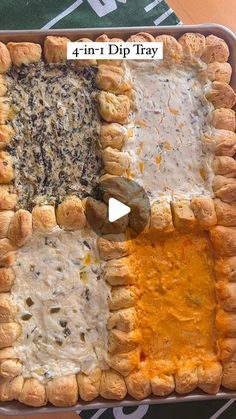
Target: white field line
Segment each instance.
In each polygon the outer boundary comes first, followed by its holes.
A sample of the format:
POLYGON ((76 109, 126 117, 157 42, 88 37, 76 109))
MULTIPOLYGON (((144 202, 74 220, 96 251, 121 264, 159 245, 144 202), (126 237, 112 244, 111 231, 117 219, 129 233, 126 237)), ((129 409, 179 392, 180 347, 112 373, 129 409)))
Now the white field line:
POLYGON ((210 419, 216 419, 220 417, 222 413, 230 407, 236 400, 235 398, 230 400, 222 406, 216 413, 209 418, 210 419))
POLYGON ((169 16, 173 13, 173 9, 170 8, 170 9, 165 12, 155 20, 154 19, 154 24, 157 26, 158 25, 163 21, 169 16))
POLYGON ((147 13, 148 12, 151 10, 157 5, 163 1, 164 0, 154 0, 153 2, 147 5, 144 9, 147 13))
POLYGON ((46 30, 50 28, 55 25, 55 24, 66 16, 68 15, 83 3, 83 0, 76 0, 73 4, 66 9, 54 18, 51 20, 45 25, 40 29, 42 30, 46 30))

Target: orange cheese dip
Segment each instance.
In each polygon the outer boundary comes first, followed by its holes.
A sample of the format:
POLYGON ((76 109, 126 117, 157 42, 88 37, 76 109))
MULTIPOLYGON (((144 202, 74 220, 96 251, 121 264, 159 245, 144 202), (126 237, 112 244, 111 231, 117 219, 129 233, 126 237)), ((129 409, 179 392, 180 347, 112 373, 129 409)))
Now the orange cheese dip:
POLYGON ((175 233, 164 237, 152 232, 148 232, 140 235, 129 243, 131 249, 130 268, 136 275, 136 285, 139 290, 137 304, 140 331, 142 336, 141 345, 141 361, 146 361, 149 371, 155 373, 156 369, 166 368, 170 372, 174 372, 179 365, 188 362, 194 363, 196 366, 207 360, 216 359, 216 337, 214 324, 216 303, 214 285, 213 259, 211 245, 205 232, 185 234, 175 233))

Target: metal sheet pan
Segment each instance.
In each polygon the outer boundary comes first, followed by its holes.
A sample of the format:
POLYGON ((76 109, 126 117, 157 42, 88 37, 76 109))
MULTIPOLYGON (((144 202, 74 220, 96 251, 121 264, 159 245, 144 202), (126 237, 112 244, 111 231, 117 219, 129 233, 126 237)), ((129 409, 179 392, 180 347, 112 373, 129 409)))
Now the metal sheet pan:
MULTIPOLYGON (((223 38, 227 43, 230 49, 230 60, 233 70, 231 85, 236 91, 236 35, 230 30, 222 25, 214 24, 202 24, 200 25, 187 25, 152 27, 113 28, 98 28, 50 30, 46 31, 36 30, 32 30, 0 31, 0 41, 5 42, 13 41, 16 42, 22 41, 35 42, 43 44, 44 39, 46 35, 51 35, 66 36, 74 41, 81 37, 87 37, 93 39, 105 32, 108 36, 126 39, 133 34, 142 31, 148 32, 154 35, 167 34, 171 35, 177 38, 186 32, 199 32, 206 36, 212 34, 223 38)), ((226 399, 236 398, 236 392, 228 391, 223 389, 216 395, 208 395, 199 390, 197 390, 185 396, 180 396, 175 393, 167 397, 152 397, 139 401, 129 397, 122 401, 109 401, 98 397, 95 401, 88 403, 80 401, 75 406, 67 408, 58 408, 48 404, 47 406, 39 408, 32 408, 15 401, 9 402, 5 402, 0 405, 0 414, 5 414, 10 416, 39 414, 57 412, 96 409, 114 407, 126 407, 135 405, 156 404, 197 401, 205 400, 226 399)))

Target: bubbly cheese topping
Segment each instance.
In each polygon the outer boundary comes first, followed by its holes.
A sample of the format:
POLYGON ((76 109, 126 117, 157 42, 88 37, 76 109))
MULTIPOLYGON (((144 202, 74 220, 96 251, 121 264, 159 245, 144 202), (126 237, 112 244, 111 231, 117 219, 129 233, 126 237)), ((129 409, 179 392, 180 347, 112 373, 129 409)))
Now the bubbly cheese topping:
POLYGON ((107 337, 108 333, 106 328, 109 312, 107 300, 110 289, 103 279, 101 273, 101 265, 96 253, 96 239, 95 234, 86 229, 81 232, 64 232, 59 229, 49 236, 39 235, 33 235, 31 241, 17 252, 17 259, 14 267, 16 278, 12 291, 13 297, 18 307, 18 319, 22 327, 22 333, 14 348, 18 358, 23 362, 23 376, 28 377, 32 376, 42 380, 56 376, 65 375, 82 371, 87 373, 98 365, 102 368, 106 367, 107 337))
POLYGON ((197 67, 181 66, 168 68, 153 61, 128 61, 128 70, 133 80, 135 95, 136 109, 132 115, 132 122, 129 130, 134 133, 129 139, 124 148, 131 156, 131 166, 127 173, 129 177, 138 182, 146 191, 152 200, 163 194, 164 196, 181 195, 188 197, 199 195, 212 195, 211 185, 213 174, 211 169, 212 159, 212 154, 201 141, 203 134, 211 129, 208 123, 208 115, 213 108, 205 98, 204 93, 208 87, 208 82, 201 77, 204 64, 198 63, 197 67))

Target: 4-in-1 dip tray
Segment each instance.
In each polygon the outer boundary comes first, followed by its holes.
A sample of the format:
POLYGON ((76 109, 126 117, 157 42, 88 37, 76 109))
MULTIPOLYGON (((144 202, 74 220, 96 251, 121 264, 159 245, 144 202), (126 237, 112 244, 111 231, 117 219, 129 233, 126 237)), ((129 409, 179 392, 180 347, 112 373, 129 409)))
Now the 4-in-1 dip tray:
POLYGON ((234 64, 236 58, 234 34, 218 24, 180 27, 33 31, 0 32, 0 366, 0 412, 11 415, 53 411, 59 408, 68 410, 167 402, 235 397, 236 383, 236 172, 235 95, 236 81, 234 64), (67 40, 101 41, 105 42, 111 39, 138 42, 162 41, 164 46, 164 61, 66 61, 67 40), (132 212, 111 224, 107 219, 108 203, 111 196, 129 205, 132 212), (103 194, 96 189, 97 185, 102 185, 103 194))

